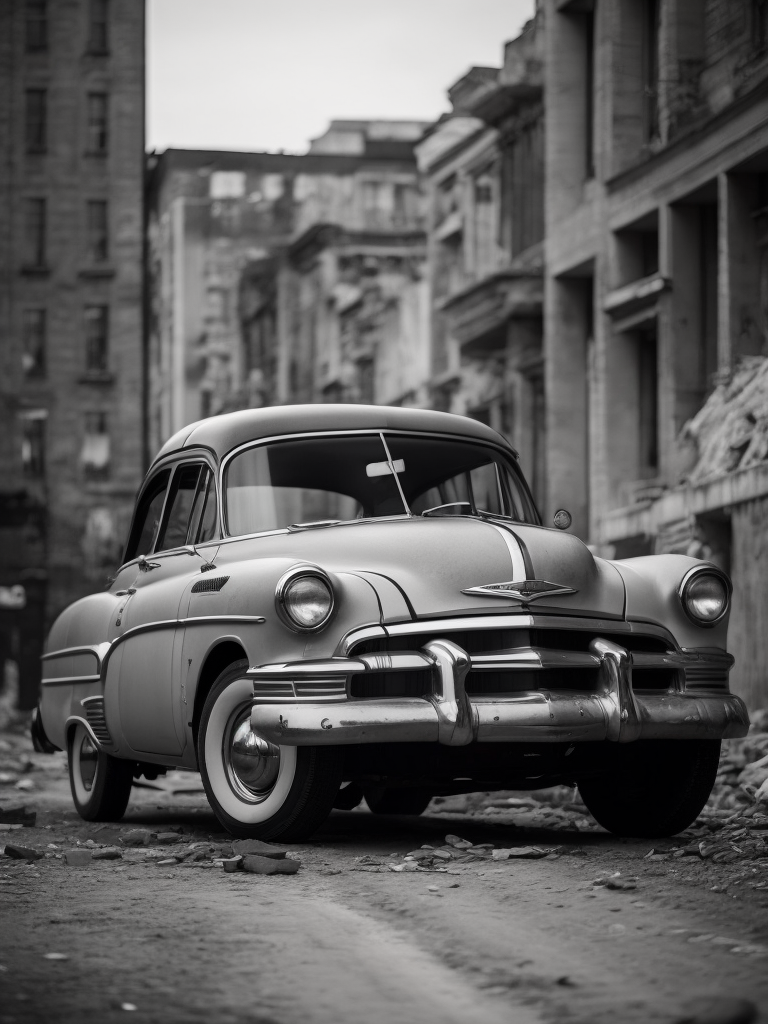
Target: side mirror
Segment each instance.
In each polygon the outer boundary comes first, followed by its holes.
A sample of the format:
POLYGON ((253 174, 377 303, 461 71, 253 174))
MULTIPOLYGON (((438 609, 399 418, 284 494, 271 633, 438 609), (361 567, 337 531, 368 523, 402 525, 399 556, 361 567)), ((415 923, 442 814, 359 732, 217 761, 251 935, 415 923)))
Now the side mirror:
POLYGON ((553 519, 554 526, 560 530, 566 530, 571 526, 572 518, 569 512, 564 509, 560 509, 555 512, 553 519))

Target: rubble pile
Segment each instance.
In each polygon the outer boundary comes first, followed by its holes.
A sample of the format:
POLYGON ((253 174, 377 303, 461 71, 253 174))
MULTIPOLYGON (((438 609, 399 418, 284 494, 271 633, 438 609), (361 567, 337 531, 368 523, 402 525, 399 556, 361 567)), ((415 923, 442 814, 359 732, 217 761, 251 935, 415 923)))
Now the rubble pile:
POLYGON ((696 484, 725 475, 733 470, 746 468, 768 460, 768 359, 758 356, 749 356, 741 359, 728 380, 719 383, 698 413, 683 428, 677 441, 683 461, 681 480, 696 484))
POLYGON ((475 844, 456 835, 448 834, 445 838, 445 845, 437 847, 427 844, 404 855, 400 862, 389 861, 385 867, 380 859, 368 856, 356 859, 356 869, 361 870, 375 868, 397 872, 429 871, 434 872, 450 872, 451 868, 461 865, 503 861, 520 858, 525 859, 556 858, 561 850, 557 847, 522 846, 516 847, 497 847, 492 843, 475 844))

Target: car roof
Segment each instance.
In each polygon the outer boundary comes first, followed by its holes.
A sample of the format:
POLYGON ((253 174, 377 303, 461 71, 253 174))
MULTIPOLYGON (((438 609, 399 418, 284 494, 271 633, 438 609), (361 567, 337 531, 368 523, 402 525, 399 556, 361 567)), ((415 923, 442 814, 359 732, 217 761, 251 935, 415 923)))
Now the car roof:
POLYGON ((213 451, 220 458, 233 449, 250 441, 296 433, 380 429, 433 432, 464 436, 502 445, 516 455, 506 439, 493 429, 469 417, 429 410, 383 406, 346 404, 308 404, 278 406, 232 412, 197 421, 177 432, 162 447, 155 460, 184 449, 203 446, 213 451))

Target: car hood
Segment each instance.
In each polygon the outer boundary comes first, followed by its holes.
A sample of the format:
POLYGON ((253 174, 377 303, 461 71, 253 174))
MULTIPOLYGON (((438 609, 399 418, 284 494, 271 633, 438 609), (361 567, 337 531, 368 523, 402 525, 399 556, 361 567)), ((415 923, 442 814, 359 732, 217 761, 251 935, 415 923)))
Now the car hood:
POLYGON ((361 522, 300 531, 292 534, 243 540, 256 556, 295 556, 296 560, 314 563, 331 572, 360 572, 381 593, 394 584, 403 594, 417 618, 520 610, 522 602, 506 597, 462 593, 483 585, 537 579, 572 589, 574 593, 536 598, 530 605, 530 610, 621 619, 624 614, 624 583, 614 565, 594 556, 578 538, 552 529, 514 523, 491 522, 479 519, 444 517, 361 522))

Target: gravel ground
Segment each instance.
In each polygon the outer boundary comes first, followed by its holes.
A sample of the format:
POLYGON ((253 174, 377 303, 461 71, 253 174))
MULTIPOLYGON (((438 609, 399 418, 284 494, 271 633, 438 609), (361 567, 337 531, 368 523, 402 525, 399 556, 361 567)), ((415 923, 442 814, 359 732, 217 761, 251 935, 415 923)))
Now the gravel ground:
POLYGON ((79 820, 70 801, 64 755, 35 755, 23 734, 0 735, 0 954, 0 1024, 125 1019, 180 1024, 201 1021, 290 1024, 294 1022, 435 1024, 538 1021, 733 1024, 768 1018, 768 798, 768 733, 755 729, 746 740, 726 744, 714 797, 692 830, 665 841, 616 840, 595 824, 572 789, 435 799, 421 818, 371 815, 366 808, 334 813, 314 841, 269 852, 268 863, 301 861, 297 874, 269 876, 241 870, 250 855, 222 831, 204 799, 197 775, 176 773, 135 789, 124 821, 98 826, 79 820))

